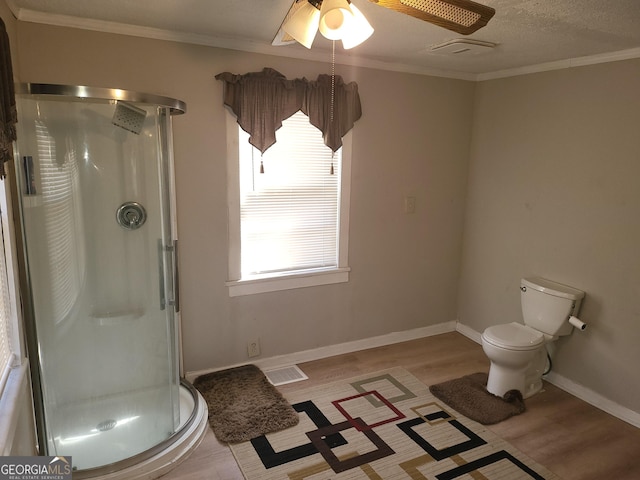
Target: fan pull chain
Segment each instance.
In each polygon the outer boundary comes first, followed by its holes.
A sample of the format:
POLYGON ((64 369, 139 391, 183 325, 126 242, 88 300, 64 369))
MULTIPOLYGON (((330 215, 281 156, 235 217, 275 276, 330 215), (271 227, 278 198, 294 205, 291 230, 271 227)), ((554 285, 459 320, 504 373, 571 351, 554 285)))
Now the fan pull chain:
MULTIPOLYGON (((335 87, 335 45, 336 41, 334 39, 332 42, 332 57, 331 80, 331 86, 330 109, 330 128, 331 130, 334 118, 335 87)), ((334 175, 334 164, 333 166, 335 152, 332 150, 331 162, 330 175, 334 175)))
POLYGON ((332 42, 332 58, 331 81, 331 87, 330 108, 330 123, 333 123, 334 115, 335 88, 335 39, 332 42))

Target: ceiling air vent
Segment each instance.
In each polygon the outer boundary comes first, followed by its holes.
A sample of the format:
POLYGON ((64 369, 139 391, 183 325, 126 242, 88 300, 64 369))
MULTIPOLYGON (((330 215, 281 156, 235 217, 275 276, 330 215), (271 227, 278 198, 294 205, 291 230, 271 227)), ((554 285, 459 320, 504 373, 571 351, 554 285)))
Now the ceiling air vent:
POLYGON ((438 45, 432 46, 429 53, 432 53, 446 55, 472 55, 489 52, 498 44, 495 43, 470 39, 455 39, 438 45))

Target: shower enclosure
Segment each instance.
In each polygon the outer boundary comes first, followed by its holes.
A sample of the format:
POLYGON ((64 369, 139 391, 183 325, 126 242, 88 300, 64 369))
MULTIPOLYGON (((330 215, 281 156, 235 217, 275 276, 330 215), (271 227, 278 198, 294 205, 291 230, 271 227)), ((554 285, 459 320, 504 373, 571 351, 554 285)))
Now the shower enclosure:
MULTIPOLYGON (((172 443, 192 412, 181 408, 178 331, 177 244, 173 214, 171 115, 185 113, 185 103, 169 98, 111 89, 38 84, 28 84, 18 87, 18 141, 14 158, 24 253, 23 292, 41 454, 72 457, 74 470, 96 473, 117 471, 121 463, 172 443)), ((191 391, 194 405, 198 402, 198 394, 191 391)))

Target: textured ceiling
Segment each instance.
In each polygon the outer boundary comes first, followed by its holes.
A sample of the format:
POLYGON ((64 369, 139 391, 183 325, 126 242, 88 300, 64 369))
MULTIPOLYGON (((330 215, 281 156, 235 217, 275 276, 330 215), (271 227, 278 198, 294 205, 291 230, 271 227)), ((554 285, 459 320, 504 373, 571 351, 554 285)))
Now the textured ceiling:
MULTIPOLYGON (((375 29, 373 36, 363 44, 349 51, 344 51, 338 42, 336 49, 339 62, 380 68, 437 74, 462 78, 481 78, 534 68, 550 68, 552 61, 566 66, 571 62, 585 62, 583 57, 628 58, 640 57, 640 0, 486 0, 479 2, 497 9, 488 25, 467 38, 497 43, 494 49, 476 54, 437 54, 431 51, 431 47, 463 36, 417 19, 386 9, 366 0, 353 0, 375 29)), ((310 51, 299 45, 271 46, 272 41, 293 0, 8 0, 9 7, 20 20, 71 26, 177 40, 292 57, 328 61, 331 49, 331 43, 318 35, 310 51)))

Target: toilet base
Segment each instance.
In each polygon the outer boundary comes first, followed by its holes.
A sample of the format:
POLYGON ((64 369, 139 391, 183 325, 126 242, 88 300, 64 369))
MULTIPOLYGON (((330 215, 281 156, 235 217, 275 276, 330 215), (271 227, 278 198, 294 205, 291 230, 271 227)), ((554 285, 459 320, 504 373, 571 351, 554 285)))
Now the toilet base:
POLYGON ((525 393, 523 394, 523 398, 525 399, 530 397, 541 391, 543 386, 542 379, 539 379, 536 383, 531 383, 525 387, 525 393))
POLYGON ((533 360, 524 369, 515 369, 511 367, 504 367, 492 362, 490 368, 487 385, 487 391, 502 398, 505 393, 511 390, 519 390, 525 399, 535 395, 543 388, 542 377, 547 362, 546 349, 543 345, 537 352, 533 360))
POLYGON ((512 368, 504 368, 494 363, 491 364, 487 383, 487 391, 492 394, 501 397, 505 396, 505 393, 511 390, 519 390, 524 396, 525 388, 525 376, 526 370, 516 370, 512 368))

